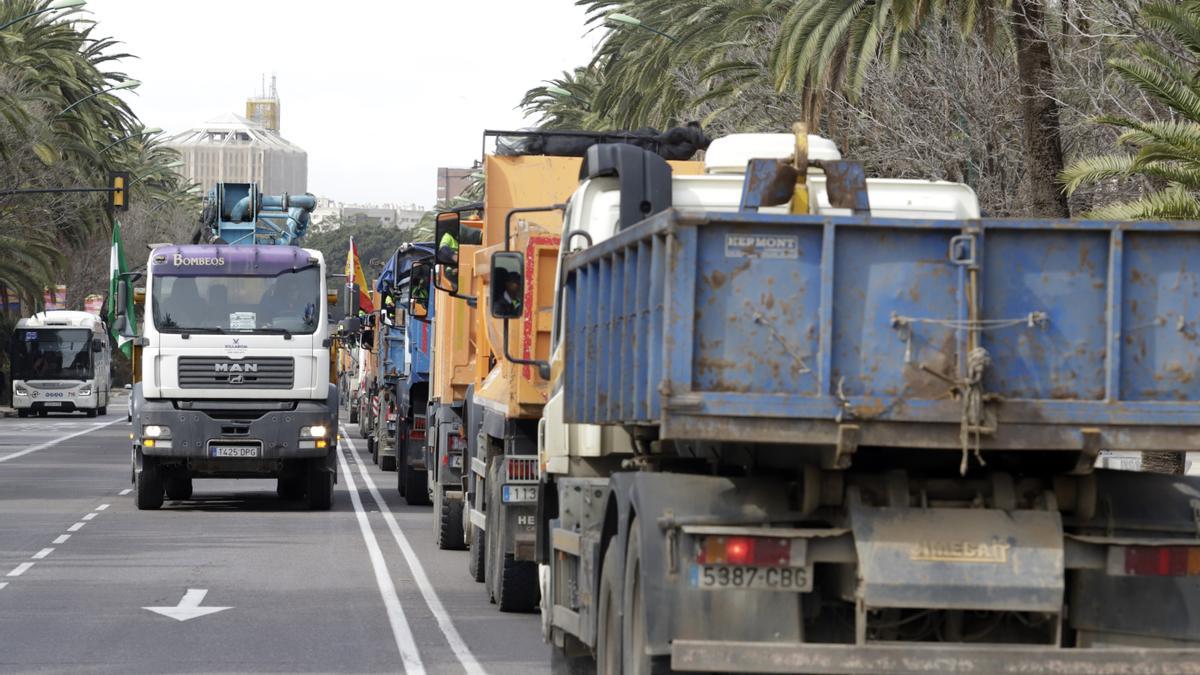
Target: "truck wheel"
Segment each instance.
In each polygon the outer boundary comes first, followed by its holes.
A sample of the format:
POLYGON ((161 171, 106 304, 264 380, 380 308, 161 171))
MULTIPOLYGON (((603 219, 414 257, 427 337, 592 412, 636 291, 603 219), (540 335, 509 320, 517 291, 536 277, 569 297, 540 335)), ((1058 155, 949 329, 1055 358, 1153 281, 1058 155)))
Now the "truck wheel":
POLYGON ((186 475, 176 475, 165 478, 165 487, 166 497, 171 500, 176 501, 188 500, 192 497, 193 491, 193 482, 191 477, 186 475))
POLYGON ((48 411, 44 409, 37 411, 37 416, 43 418, 48 417, 48 411))
POLYGON ((87 418, 93 418, 97 417, 97 413, 98 413, 97 409, 88 409, 84 411, 87 418))
POLYGON ((349 408, 349 423, 354 424, 358 422, 358 409, 356 404, 352 403, 349 408))
POLYGON ((31 411, 27 410, 19 410, 18 409, 17 414, 19 418, 28 418, 31 411))
POLYGON ((100 406, 97 410, 98 415, 103 416, 107 415, 107 407, 106 405, 104 406, 100 406))
POLYGON ((505 530, 504 513, 500 492, 500 458, 493 460, 492 470, 489 475, 486 505, 487 530, 494 535, 485 539, 492 543, 493 567, 487 572, 497 576, 488 578, 493 598, 501 612, 529 612, 537 609, 540 602, 540 593, 536 563, 532 561, 517 561, 512 554, 506 552, 502 534, 505 530))
POLYGON ((136 505, 139 510, 151 510, 158 509, 162 506, 164 499, 164 487, 160 468, 154 458, 143 458, 143 470, 139 473, 135 473, 135 485, 136 505))
POLYGON ((599 588, 599 607, 597 627, 596 656, 597 675, 621 675, 621 637, 622 629, 616 591, 616 569, 618 558, 618 553, 615 542, 611 541, 603 559, 601 577, 599 588))
POLYGON ((644 590, 640 572, 640 529, 636 516, 630 524, 629 539, 626 555, 624 571, 623 613, 624 621, 621 635, 623 672, 628 675, 660 675, 670 672, 669 666, 660 659, 653 658, 646 652, 647 630, 647 613, 644 590))
POLYGON ((306 501, 310 510, 330 510, 333 500, 334 476, 332 472, 324 470, 322 459, 313 460, 308 469, 306 484, 306 501))
POLYGON ((468 568, 469 574, 474 581, 479 582, 485 582, 486 568, 486 531, 472 526, 471 531, 471 542, 469 547, 468 568))
POLYGON ((407 467, 406 463, 399 463, 397 467, 397 488, 398 494, 402 497, 406 497, 406 480, 409 469, 407 467))
POLYGON ((367 449, 368 453, 371 457, 373 464, 378 464, 378 457, 376 444, 373 436, 368 435, 366 438, 367 444, 367 449))
POLYGON ((428 472, 424 470, 416 470, 409 467, 404 471, 405 481, 405 487, 404 494, 406 502, 410 505, 417 506, 426 506, 430 505, 428 482, 428 472))
POLYGON ((462 510, 464 505, 462 500, 451 500, 447 498, 441 486, 435 483, 434 488, 436 529, 436 543, 441 550, 460 550, 465 549, 462 528, 462 510))
POLYGON ((397 471, 397 458, 394 456, 380 455, 379 466, 384 471, 397 471))

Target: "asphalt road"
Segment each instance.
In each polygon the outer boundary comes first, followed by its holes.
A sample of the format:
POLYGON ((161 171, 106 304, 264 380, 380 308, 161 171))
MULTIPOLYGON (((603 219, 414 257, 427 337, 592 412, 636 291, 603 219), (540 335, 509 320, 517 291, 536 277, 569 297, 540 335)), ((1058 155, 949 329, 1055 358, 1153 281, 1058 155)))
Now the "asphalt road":
POLYGON ((0 672, 143 673, 203 673, 279 672, 300 673, 548 673, 550 650, 542 643, 538 615, 501 614, 466 573, 466 552, 439 551, 433 542, 431 509, 406 505, 396 492, 394 475, 373 466, 352 426, 340 446, 342 458, 333 511, 313 512, 275 497, 274 480, 196 480, 193 500, 166 503, 161 511, 137 511, 131 494, 128 431, 123 400, 109 408, 120 413, 94 419, 71 415, 26 419, 0 418, 0 672))

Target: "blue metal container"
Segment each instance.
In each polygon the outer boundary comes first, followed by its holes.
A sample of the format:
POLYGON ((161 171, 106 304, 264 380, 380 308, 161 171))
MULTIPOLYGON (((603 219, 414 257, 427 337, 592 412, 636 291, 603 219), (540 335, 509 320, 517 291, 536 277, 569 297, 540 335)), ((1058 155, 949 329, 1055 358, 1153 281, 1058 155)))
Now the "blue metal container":
POLYGON ((659 438, 822 445, 862 444, 883 447, 1004 449, 1009 450, 1193 450, 1199 429, 1200 223, 1015 220, 908 220, 668 210, 566 259, 565 404, 567 422, 658 427, 659 438))

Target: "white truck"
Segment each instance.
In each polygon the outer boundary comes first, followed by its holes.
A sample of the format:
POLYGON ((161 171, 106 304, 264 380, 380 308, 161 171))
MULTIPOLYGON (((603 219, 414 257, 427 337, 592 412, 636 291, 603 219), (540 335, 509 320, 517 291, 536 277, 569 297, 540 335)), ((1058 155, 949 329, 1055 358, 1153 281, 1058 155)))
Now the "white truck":
POLYGON ((19 417, 46 416, 51 412, 83 412, 89 417, 106 414, 111 391, 111 353, 105 325, 101 319, 89 313, 77 311, 54 310, 41 312, 18 321, 11 345, 10 355, 13 403, 19 417))
MULTIPOLYGON (((311 196, 262 197, 249 184, 218 184, 208 209, 213 244, 161 245, 151 251, 147 264, 143 330, 134 343, 140 351, 140 380, 132 387, 132 463, 138 509, 159 509, 165 497, 175 500, 191 498, 193 478, 277 478, 277 493, 284 499, 305 497, 310 509, 327 510, 332 503, 337 461, 338 387, 333 369, 335 325, 329 310, 325 260, 320 252, 291 245, 303 232, 314 201, 311 196)), ((130 318, 119 311, 116 325, 123 335, 133 335, 130 318)), ((126 277, 119 286, 118 308, 125 308, 131 280, 126 277)), ((358 297, 353 287, 342 298, 358 297)))

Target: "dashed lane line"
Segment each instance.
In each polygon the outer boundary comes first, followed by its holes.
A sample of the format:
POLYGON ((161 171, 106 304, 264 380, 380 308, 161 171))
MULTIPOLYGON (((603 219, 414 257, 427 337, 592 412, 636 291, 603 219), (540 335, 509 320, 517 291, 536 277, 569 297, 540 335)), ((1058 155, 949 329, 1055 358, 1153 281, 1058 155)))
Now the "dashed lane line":
POLYGON ((62 534, 52 541, 53 544, 60 545, 66 542, 72 535, 68 534, 62 534))
POLYGON ((18 565, 5 576, 9 577, 19 577, 35 565, 33 562, 25 562, 18 565))
POLYGON ((68 435, 6 455, 0 456, 0 463, 14 459, 45 449, 74 438, 88 434, 116 423, 126 421, 122 418, 118 418, 107 422, 98 423, 90 427, 68 435))
POLYGON ((41 549, 31 557, 38 560, 46 558, 49 555, 56 549, 52 547, 51 547, 41 549))
POLYGON ((84 522, 77 522, 67 528, 69 532, 76 532, 83 528, 86 523, 84 522))
POLYGON ((343 428, 343 436, 359 469, 364 484, 374 500, 406 562, 422 596, 456 657, 469 675, 481 675, 486 672, 478 662, 457 630, 431 583, 412 546, 400 528, 392 512, 383 499, 348 433, 343 428))
POLYGON ((119 493, 120 496, 125 496, 131 493, 132 492, 132 488, 128 488, 121 490, 119 493))

